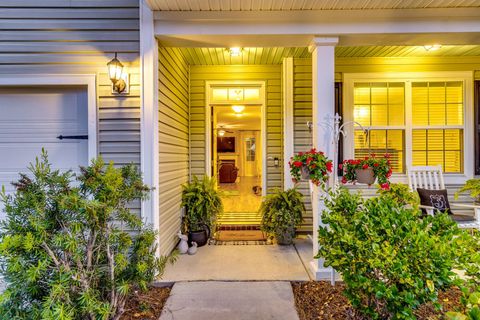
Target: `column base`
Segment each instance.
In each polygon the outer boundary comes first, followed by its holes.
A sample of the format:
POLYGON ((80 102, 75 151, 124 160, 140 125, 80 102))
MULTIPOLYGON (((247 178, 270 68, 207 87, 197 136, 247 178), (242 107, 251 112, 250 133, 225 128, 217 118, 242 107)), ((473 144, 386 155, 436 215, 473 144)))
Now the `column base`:
POLYGON ((325 267, 321 266, 318 259, 313 259, 315 260, 310 261, 310 268, 313 275, 314 280, 327 280, 334 284, 336 278, 336 274, 332 267, 325 267))

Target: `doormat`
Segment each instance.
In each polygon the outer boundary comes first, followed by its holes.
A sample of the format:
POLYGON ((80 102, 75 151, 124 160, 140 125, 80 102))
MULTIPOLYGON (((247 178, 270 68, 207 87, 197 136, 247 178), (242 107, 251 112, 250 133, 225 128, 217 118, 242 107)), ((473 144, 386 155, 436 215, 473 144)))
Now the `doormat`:
POLYGON ((215 238, 220 241, 265 241, 266 238, 263 232, 259 230, 219 230, 215 238))
POLYGON ((252 241, 248 240, 227 241, 216 240, 211 240, 209 244, 210 245, 232 245, 236 246, 251 245, 270 245, 274 244, 272 242, 268 242, 265 240, 252 241))
POLYGON ((221 195, 224 196, 228 197, 231 196, 240 196, 240 192, 237 190, 224 190, 226 191, 221 191, 221 195))

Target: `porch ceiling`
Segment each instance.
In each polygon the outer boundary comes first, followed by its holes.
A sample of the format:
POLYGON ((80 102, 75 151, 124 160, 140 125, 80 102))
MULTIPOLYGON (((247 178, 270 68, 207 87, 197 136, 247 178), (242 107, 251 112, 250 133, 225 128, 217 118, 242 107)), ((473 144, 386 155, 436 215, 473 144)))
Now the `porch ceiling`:
MULTIPOLYGON (((180 48, 181 52, 190 65, 237 65, 241 64, 250 65, 274 65, 282 63, 282 59, 286 57, 305 58, 309 58, 310 54, 306 47, 287 48, 285 47, 265 47, 261 48, 243 48, 241 55, 233 58, 225 48, 180 48)), ((438 57, 459 56, 480 56, 480 45, 462 45, 460 46, 444 46, 436 51, 426 51, 423 46, 358 46, 354 47, 346 46, 341 46, 336 48, 336 57, 340 58, 353 57, 427 57, 434 56, 438 57)))
POLYGON ((473 7, 480 7, 480 0, 406 0, 402 1, 396 0, 368 0, 364 1, 352 0, 339 0, 335 1, 327 0, 285 0, 281 1, 277 0, 208 0, 147 0, 153 10, 168 11, 274 11, 279 10, 283 11, 298 10, 351 10, 357 9, 361 10, 382 9, 412 9, 435 8, 450 8, 473 7))

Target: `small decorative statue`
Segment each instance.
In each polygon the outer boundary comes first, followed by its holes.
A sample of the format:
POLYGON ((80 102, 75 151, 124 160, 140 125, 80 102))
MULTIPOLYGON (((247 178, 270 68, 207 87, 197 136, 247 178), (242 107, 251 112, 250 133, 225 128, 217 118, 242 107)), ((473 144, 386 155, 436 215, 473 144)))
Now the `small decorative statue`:
POLYGON ((188 250, 188 254, 190 255, 194 255, 197 251, 197 243, 193 241, 192 244, 192 245, 188 250))
POLYGON ((179 237, 180 241, 177 247, 178 250, 180 254, 183 254, 187 253, 189 249, 188 244, 188 237, 180 232, 178 232, 177 235, 179 237))

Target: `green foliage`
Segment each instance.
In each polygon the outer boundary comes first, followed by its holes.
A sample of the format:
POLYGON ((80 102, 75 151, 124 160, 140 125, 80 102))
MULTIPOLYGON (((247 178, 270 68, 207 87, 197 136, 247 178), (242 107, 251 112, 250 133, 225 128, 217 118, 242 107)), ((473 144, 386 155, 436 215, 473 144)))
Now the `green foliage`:
POLYGON ((409 185, 398 183, 391 183, 389 190, 381 188, 377 189, 377 194, 384 196, 390 197, 394 200, 401 205, 408 205, 414 208, 418 209, 420 202, 420 200, 417 192, 412 192, 408 186, 409 185))
POLYGON ((468 180, 467 180, 464 186, 455 193, 455 199, 458 199, 459 195, 464 192, 469 192, 470 196, 477 202, 480 202, 480 179, 470 179, 468 180))
POLYGON ((215 224, 217 215, 223 211, 223 206, 219 191, 217 190, 216 181, 213 177, 204 176, 202 180, 199 180, 198 177, 194 176, 192 181, 187 183, 182 186, 182 199, 181 206, 186 208, 185 216, 183 222, 185 232, 196 231, 201 230, 205 224, 212 230, 215 224))
POLYGON ((385 154, 383 158, 377 158, 375 154, 370 155, 372 156, 368 156, 363 159, 354 159, 344 160, 342 164, 338 166, 343 170, 343 176, 341 181, 344 185, 349 182, 354 183, 357 181, 356 169, 366 169, 371 168, 376 178, 379 185, 382 189, 388 190, 390 186, 390 182, 389 180, 392 174, 391 161, 389 160, 390 156, 389 154, 385 154))
POLYGON ((285 234, 289 235, 293 238, 295 235, 296 228, 303 220, 303 216, 305 212, 305 207, 303 201, 303 196, 296 188, 292 188, 285 191, 281 190, 275 190, 274 194, 267 195, 261 205, 259 211, 262 215, 262 225, 261 227, 263 231, 278 238, 285 234))
POLYGON ((308 173, 308 177, 315 185, 323 187, 333 169, 333 162, 326 157, 322 151, 317 151, 313 148, 306 152, 300 152, 292 157, 289 162, 290 172, 292 176, 292 180, 296 183, 301 180, 302 170, 306 170, 308 173))
POLYGON ((156 258, 155 232, 142 224, 141 220, 129 208, 129 203, 146 198, 149 188, 142 183, 141 175, 133 165, 117 168, 112 164, 106 165, 101 159, 93 160, 90 166, 81 168, 81 173, 77 176, 70 172, 62 172, 52 169, 46 153, 42 151, 42 157, 29 167, 30 175, 21 174, 20 180, 14 184, 16 191, 14 195, 6 195, 3 190, 1 197, 5 206, 6 220, 1 223, 0 241, 1 271, 7 283, 7 289, 0 297, 0 319, 117 319, 122 314, 127 295, 135 288, 146 289, 147 284, 162 272, 168 258, 156 258))
POLYGON ((341 188, 326 199, 326 209, 322 214, 322 222, 329 226, 319 228, 319 249, 318 257, 324 257, 326 266, 331 266, 341 274, 346 286, 345 292, 352 305, 373 319, 414 319, 413 310, 422 303, 430 301, 439 306, 436 302, 438 290, 455 284, 456 278, 452 270, 458 259, 457 250, 461 243, 459 239, 462 232, 446 213, 419 219, 417 210, 406 207, 390 196, 383 195, 365 201, 359 194, 351 194, 345 189, 341 188))

